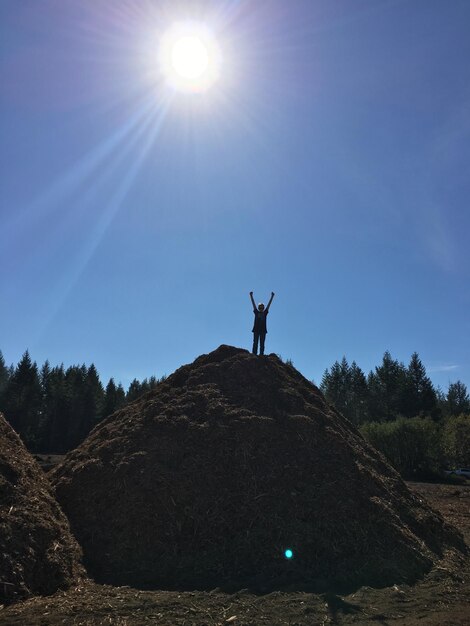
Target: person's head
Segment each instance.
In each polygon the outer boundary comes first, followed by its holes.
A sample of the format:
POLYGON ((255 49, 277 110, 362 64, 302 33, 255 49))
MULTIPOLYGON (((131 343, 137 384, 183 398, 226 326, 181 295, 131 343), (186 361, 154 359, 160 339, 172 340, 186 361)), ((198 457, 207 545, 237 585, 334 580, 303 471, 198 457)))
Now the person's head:
POLYGON ((258 306, 258 310, 261 312, 263 312, 265 308, 265 305, 263 303, 259 303, 258 306))

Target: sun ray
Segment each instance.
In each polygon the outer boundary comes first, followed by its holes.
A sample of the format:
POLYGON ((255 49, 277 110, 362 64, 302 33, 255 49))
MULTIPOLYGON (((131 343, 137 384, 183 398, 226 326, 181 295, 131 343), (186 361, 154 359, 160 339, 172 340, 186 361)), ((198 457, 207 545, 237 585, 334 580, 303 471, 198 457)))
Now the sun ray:
POLYGON ((82 275, 97 249, 106 232, 123 203, 161 129, 171 104, 171 98, 166 94, 162 98, 159 104, 155 106, 153 113, 142 128, 138 137, 133 139, 133 144, 138 139, 145 138, 138 154, 133 160, 125 175, 120 181, 109 201, 103 209, 82 248, 78 257, 58 288, 54 300, 54 306, 49 308, 48 314, 41 325, 37 333, 38 337, 42 336, 53 321, 82 275))
POLYGON ((62 203, 96 173, 97 169, 104 163, 135 130, 142 121, 152 110, 155 105, 154 97, 147 96, 126 123, 119 127, 115 132, 93 148, 70 168, 28 205, 12 214, 9 220, 4 223, 2 229, 4 234, 9 230, 14 230, 33 227, 39 221, 45 219, 56 210, 61 207, 62 203))

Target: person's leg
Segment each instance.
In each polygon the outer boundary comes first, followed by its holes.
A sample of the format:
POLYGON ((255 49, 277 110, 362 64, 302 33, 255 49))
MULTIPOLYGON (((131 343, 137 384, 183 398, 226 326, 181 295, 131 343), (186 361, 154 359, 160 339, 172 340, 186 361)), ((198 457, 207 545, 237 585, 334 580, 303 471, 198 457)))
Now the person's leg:
POLYGON ((253 335, 253 346, 252 350, 253 354, 257 355, 258 349, 259 334, 258 332, 254 332, 253 335))
POLYGON ((266 333, 261 333, 260 336, 260 355, 264 355, 265 341, 266 333))

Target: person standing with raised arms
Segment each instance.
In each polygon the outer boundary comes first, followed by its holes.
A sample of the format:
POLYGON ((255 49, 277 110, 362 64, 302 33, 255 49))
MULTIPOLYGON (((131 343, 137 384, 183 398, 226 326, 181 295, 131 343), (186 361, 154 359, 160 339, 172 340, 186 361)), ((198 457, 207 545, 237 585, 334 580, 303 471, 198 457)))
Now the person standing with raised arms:
POLYGON ((253 306, 254 319, 254 323, 252 331, 253 333, 253 346, 252 351, 256 356, 258 352, 258 342, 260 349, 260 355, 264 355, 265 339, 267 332, 267 326, 266 319, 275 294, 271 291, 271 296, 267 306, 265 307, 263 303, 260 303, 256 306, 253 296, 252 290, 249 295, 253 306))

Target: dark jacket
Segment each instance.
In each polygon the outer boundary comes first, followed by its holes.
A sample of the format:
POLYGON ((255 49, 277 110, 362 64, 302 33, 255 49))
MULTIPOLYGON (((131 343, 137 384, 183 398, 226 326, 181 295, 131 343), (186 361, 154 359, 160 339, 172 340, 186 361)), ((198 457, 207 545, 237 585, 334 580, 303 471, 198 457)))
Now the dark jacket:
POLYGON ((267 315, 269 311, 266 309, 262 312, 255 308, 253 309, 254 317, 254 323, 252 332, 267 334, 267 326, 266 321, 267 315))

